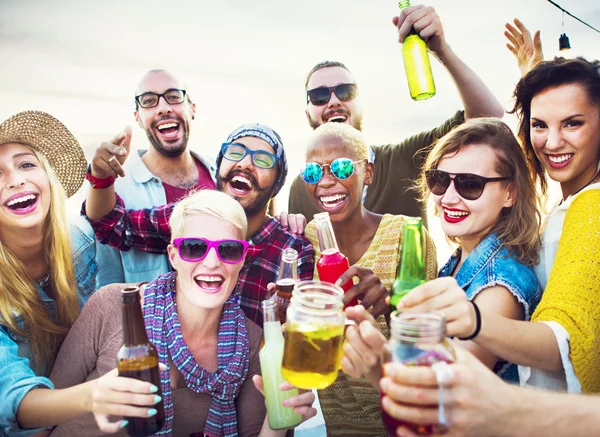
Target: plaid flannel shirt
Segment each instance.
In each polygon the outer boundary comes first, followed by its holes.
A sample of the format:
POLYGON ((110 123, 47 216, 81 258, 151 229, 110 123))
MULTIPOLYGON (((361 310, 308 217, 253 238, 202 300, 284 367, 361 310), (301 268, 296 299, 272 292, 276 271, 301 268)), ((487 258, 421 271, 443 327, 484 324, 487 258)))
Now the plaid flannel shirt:
MULTIPOLYGON (((279 266, 282 250, 289 247, 294 248, 298 253, 298 280, 308 280, 313 278, 314 264, 314 249, 308 240, 303 236, 294 235, 284 229, 276 219, 268 217, 260 229, 248 240, 250 244, 243 268, 241 269, 237 286, 241 297, 240 304, 247 317, 262 327, 263 321, 260 302, 268 298, 267 284, 276 281, 279 270, 279 266)), ((116 206, 110 213, 98 220, 89 220, 99 242, 116 248, 122 251, 133 249, 154 253, 165 253, 172 237, 168 221, 175 205, 171 204, 155 207, 151 209, 127 210, 122 199, 116 194, 116 206)), ((82 214, 85 215, 85 202, 82 207, 82 214)))

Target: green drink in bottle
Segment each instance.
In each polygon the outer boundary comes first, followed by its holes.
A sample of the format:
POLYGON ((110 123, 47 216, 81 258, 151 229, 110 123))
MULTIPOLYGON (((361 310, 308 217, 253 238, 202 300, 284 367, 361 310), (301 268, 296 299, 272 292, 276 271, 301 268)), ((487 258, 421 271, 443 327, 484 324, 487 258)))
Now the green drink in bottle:
MULTIPOLYGON (((402 46, 403 59, 411 98, 416 101, 430 98, 435 95, 436 90, 431 68, 430 59, 426 43, 413 29, 404 40, 402 46)), ((403 0, 398 2, 400 9, 406 8, 410 6, 410 0, 403 0)))
POLYGON ((292 428, 299 424, 302 420, 302 416, 297 413, 291 408, 282 406, 281 402, 285 399, 298 395, 298 390, 280 391, 279 387, 284 381, 281 370, 284 346, 284 339, 277 311, 277 303, 273 300, 264 300, 262 304, 264 319, 263 327, 265 343, 259 354, 266 404, 269 427, 274 430, 292 428))
POLYGON ((421 218, 413 217, 407 217, 404 222, 403 229, 403 235, 401 257, 399 272, 397 277, 393 284, 390 301, 393 311, 400 300, 409 292, 414 288, 426 282, 427 278, 425 265, 424 238, 421 218))

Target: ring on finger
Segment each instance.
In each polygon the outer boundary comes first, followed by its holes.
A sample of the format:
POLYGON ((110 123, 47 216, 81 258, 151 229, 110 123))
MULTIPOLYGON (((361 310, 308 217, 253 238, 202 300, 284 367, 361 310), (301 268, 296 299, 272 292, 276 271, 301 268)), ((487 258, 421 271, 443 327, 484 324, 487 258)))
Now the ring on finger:
POLYGON ((116 157, 114 154, 108 161, 109 165, 114 159, 115 161, 116 157))

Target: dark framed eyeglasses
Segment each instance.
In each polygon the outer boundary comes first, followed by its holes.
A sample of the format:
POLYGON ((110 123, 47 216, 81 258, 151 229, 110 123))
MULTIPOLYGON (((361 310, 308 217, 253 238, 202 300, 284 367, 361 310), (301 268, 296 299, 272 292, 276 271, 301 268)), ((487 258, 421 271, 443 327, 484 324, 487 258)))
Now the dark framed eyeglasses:
POLYGON ((347 84, 342 84, 332 87, 320 87, 307 91, 307 103, 309 102, 316 106, 321 106, 327 104, 330 100, 332 91, 340 101, 349 101, 354 99, 357 95, 357 85, 353 83, 345 83, 347 84))
POLYGON ((161 97, 163 97, 166 102, 171 105, 178 104, 182 103, 185 99, 186 94, 186 90, 178 89, 170 89, 165 92, 161 94, 151 93, 153 92, 147 92, 134 97, 139 106, 143 108, 149 108, 157 106, 161 97))
POLYGON ((172 241, 177 248, 181 259, 187 262, 197 262, 203 260, 207 255, 210 249, 214 248, 219 259, 223 262, 229 264, 236 264, 243 260, 249 246, 248 242, 240 240, 210 240, 202 238, 177 238, 172 241))
POLYGON ((278 161, 279 157, 267 151, 261 150, 251 150, 242 144, 233 142, 235 143, 223 143, 221 147, 221 152, 224 158, 230 161, 237 162, 243 160, 245 156, 249 154, 251 155, 252 163, 257 167, 264 169, 270 169, 274 167, 278 161))
POLYGON ((357 161, 353 161, 349 158, 337 158, 329 164, 322 164, 315 162, 307 162, 302 168, 300 172, 302 179, 309 184, 317 184, 322 178, 324 174, 324 168, 329 167, 332 175, 339 180, 345 180, 351 177, 355 173, 355 164, 368 160, 365 158, 357 161))
POLYGON ((429 189, 434 195, 440 196, 445 194, 452 180, 454 181, 455 191, 462 197, 467 200, 476 200, 482 195, 487 183, 507 180, 511 180, 513 177, 496 177, 490 178, 468 173, 456 173, 452 174, 436 169, 432 169, 425 172, 426 182, 429 189))

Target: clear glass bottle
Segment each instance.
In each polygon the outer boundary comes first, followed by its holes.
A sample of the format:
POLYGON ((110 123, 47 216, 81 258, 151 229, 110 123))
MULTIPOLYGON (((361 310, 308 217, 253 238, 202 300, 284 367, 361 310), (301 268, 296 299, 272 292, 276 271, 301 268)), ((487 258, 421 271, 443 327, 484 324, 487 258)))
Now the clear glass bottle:
MULTIPOLYGON (((349 262, 347 257, 340 252, 337 243, 328 212, 314 214, 314 218, 316 225, 321 255, 317 263, 317 269, 320 280, 334 284, 341 275, 349 269, 349 262)), ((351 279, 342 285, 342 289, 346 292, 354 285, 351 279)), ((354 299, 346 306, 351 306, 358 305, 358 300, 354 299)))
POLYGON ((291 408, 282 406, 281 402, 285 399, 298 395, 298 389, 284 391, 279 390, 280 384, 284 382, 281 369, 284 346, 284 341, 281 324, 278 317, 277 302, 272 300, 264 300, 262 306, 264 321, 263 326, 265 343, 259 353, 260 364, 264 387, 269 427, 274 430, 292 428, 299 424, 302 420, 302 416, 298 414, 291 408))
MULTIPOLYGON (((439 361, 451 363, 456 359, 454 351, 446 337, 446 320, 440 313, 401 313, 393 311, 390 318, 391 337, 384 346, 382 354, 382 364, 396 362, 411 366, 430 366, 439 361)), ((391 417, 382 408, 382 419, 389 435, 396 435, 396 431, 399 426, 407 426, 419 435, 429 435, 433 433, 433 427, 403 422, 391 417)))
POLYGON ((341 367, 342 343, 346 318, 343 309, 343 291, 340 287, 330 283, 319 281, 301 281, 296 284, 287 313, 286 333, 282 367, 282 373, 285 379, 295 386, 304 389, 322 389, 332 384, 337 378, 338 372, 341 367))
MULTIPOLYGON (((402 54, 411 98, 416 101, 423 100, 433 97, 436 92, 430 61, 429 54, 426 42, 412 29, 402 43, 402 54)), ((402 0, 398 2, 399 9, 403 9, 410 6, 410 0, 402 0)))
POLYGON ((285 248, 282 252, 279 270, 276 285, 276 290, 273 299, 278 303, 277 307, 279 320, 282 324, 286 322, 286 311, 292 296, 292 292, 297 280, 297 274, 298 252, 292 248, 285 248))
POLYGON ((408 217, 404 220, 403 231, 403 235, 400 266, 397 278, 393 283, 390 301, 393 311, 400 300, 409 292, 414 288, 426 282, 427 278, 425 263, 425 251, 424 236, 421 217, 408 217))

